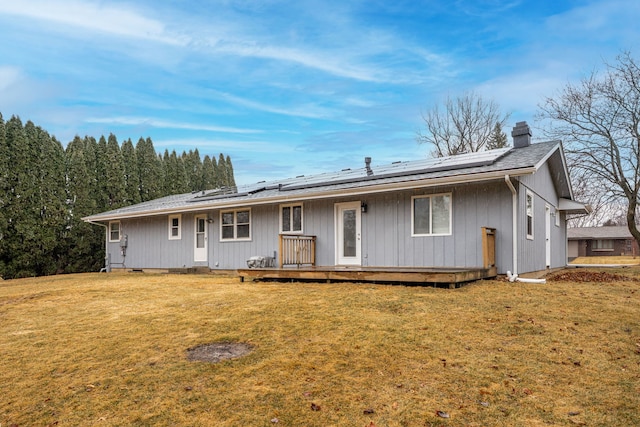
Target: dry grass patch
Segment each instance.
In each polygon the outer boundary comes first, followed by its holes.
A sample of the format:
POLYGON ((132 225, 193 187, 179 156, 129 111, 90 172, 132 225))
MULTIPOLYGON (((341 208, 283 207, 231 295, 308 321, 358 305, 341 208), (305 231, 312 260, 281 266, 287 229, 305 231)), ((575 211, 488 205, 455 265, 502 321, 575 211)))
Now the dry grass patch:
POLYGON ((634 256, 592 256, 588 257, 579 257, 570 262, 570 264, 613 264, 632 265, 636 265, 640 264, 640 257, 634 256))
MULTIPOLYGON (((558 281, 546 285, 485 281, 455 290, 362 284, 302 284, 240 283, 236 278, 176 275, 89 274, 1 282, 0 293, 0 426, 62 425, 363 426, 471 426, 558 425, 621 426, 640 425, 640 285, 633 281, 577 283, 558 281), (247 355, 214 363, 189 361, 187 350, 207 343, 243 343, 252 347, 247 355)), ((635 274, 635 268, 620 269, 619 274, 635 274)))

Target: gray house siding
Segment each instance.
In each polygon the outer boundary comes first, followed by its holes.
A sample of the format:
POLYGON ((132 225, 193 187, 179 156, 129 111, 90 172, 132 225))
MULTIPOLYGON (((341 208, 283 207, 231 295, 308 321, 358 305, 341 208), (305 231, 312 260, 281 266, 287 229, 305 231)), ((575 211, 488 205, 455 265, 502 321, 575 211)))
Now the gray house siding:
POLYGON ((567 257, 566 230, 565 215, 558 210, 559 200, 548 165, 544 164, 535 174, 522 177, 519 188, 519 209, 521 213, 518 223, 518 235, 522 236, 518 246, 518 271, 540 271, 548 268, 556 268, 565 266, 567 257), (534 205, 534 232, 533 239, 527 239, 526 224, 527 219, 526 210, 526 195, 528 190, 533 195, 534 205), (546 254, 546 206, 549 206, 550 234, 550 265, 546 266, 546 256, 540 256, 546 254), (556 215, 560 215, 559 222, 556 221, 556 215))
MULTIPOLYGON (((367 203, 367 212, 361 214, 362 265, 388 267, 477 267, 483 265, 481 227, 497 228, 496 255, 499 272, 511 269, 511 216, 510 193, 503 181, 369 195, 351 198, 314 200, 303 202, 303 234, 316 236, 317 265, 335 265, 335 203, 358 201, 367 203), (412 196, 452 193, 452 235, 411 237, 411 212, 412 196)), ((205 265, 214 269, 233 269, 245 267, 247 259, 255 255, 273 255, 278 249, 280 205, 251 206, 251 239, 247 241, 220 241, 220 210, 214 210, 198 213, 182 214, 181 219, 181 240, 168 240, 168 216, 121 220, 121 233, 128 236, 127 256, 124 260, 127 268, 175 268, 205 265), (194 262, 195 216, 205 214, 212 222, 207 222, 208 246, 207 262, 194 262)), ((121 263, 120 242, 108 243, 112 263, 121 263)))

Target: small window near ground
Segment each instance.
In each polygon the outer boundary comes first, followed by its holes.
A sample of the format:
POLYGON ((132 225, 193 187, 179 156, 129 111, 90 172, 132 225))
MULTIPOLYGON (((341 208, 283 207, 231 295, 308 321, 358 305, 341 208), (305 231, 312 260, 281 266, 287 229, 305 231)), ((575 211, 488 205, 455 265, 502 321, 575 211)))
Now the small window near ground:
POLYGON ((111 221, 113 222, 109 222, 109 241, 112 242, 116 242, 120 241, 120 222, 118 221, 111 221))
POLYGON ((534 218, 533 194, 527 190, 526 195, 526 227, 527 239, 534 239, 534 231, 533 227, 534 223, 534 218))
POLYGON ((301 204, 297 204, 293 205, 285 205, 281 206, 281 233, 302 233, 303 229, 303 208, 301 204))
POLYGON ((220 226, 221 228, 221 240, 250 240, 251 236, 251 211, 247 209, 245 210, 238 210, 221 212, 220 226))
POLYGON ((168 232, 169 232, 168 236, 169 240, 181 240, 181 215, 169 215, 169 222, 168 226, 169 228, 168 232))
POLYGON ((451 216, 452 212, 451 205, 451 193, 425 196, 416 196, 412 198, 412 236, 451 235, 451 216))

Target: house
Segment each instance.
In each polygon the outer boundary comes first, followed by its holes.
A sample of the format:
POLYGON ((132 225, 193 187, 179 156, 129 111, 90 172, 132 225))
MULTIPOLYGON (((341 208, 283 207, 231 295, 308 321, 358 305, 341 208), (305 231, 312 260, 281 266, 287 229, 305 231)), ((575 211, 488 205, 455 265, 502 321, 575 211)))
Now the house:
POLYGON ((577 227, 568 229, 568 256, 570 261, 577 257, 592 256, 615 256, 628 255, 635 256, 640 253, 637 243, 626 226, 604 226, 600 227, 577 227))
POLYGON ((483 275, 533 272, 565 266, 567 258, 567 214, 587 212, 585 206, 574 201, 561 141, 554 141, 532 144, 530 127, 519 121, 513 131, 514 147, 441 158, 428 158, 373 167, 368 157, 362 167, 335 172, 171 196, 89 216, 83 220, 106 227, 108 268, 147 269, 195 268, 227 270, 245 269, 248 261, 254 266, 293 271, 308 264, 318 270, 417 271, 421 269, 465 269, 488 268, 483 275))

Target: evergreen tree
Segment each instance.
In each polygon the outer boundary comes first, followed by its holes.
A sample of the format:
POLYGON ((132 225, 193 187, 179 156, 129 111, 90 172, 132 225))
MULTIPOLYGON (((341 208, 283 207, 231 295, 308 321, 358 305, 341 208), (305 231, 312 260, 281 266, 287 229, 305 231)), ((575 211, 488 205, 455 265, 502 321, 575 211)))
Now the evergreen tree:
MULTIPOLYGON (((8 152, 8 163, 11 167, 8 171, 8 180, 7 207, 5 211, 7 217, 7 232, 5 236, 5 275, 12 278, 31 276, 35 275, 29 248, 37 242, 37 215, 36 186, 37 166, 34 160, 35 152, 32 148, 29 136, 35 139, 35 135, 28 135, 19 118, 14 115, 6 124, 6 144, 8 152)), ((34 129, 31 125, 28 132, 33 133, 34 129)))
POLYGON ((490 150, 507 147, 508 143, 508 139, 506 133, 503 132, 501 123, 497 121, 490 136, 487 145, 487 149, 490 150))
POLYGON ((123 161, 125 180, 125 204, 128 205, 139 203, 141 200, 139 187, 140 179, 139 177, 135 149, 130 138, 127 141, 123 142, 121 150, 123 161))
POLYGON ((95 164, 93 138, 86 138, 82 140, 77 136, 68 145, 66 151, 67 189, 68 210, 71 214, 68 220, 68 226, 67 240, 69 248, 68 257, 66 261, 65 272, 97 271, 103 265, 104 255, 104 240, 106 236, 104 228, 85 223, 81 218, 98 212, 96 199, 92 194, 94 183, 93 171, 90 171, 88 165, 95 164))
POLYGON ((163 196, 163 173, 161 161, 156 153, 151 139, 147 138, 146 140, 141 137, 136 146, 136 154, 138 166, 138 170, 140 181, 140 189, 141 201, 148 201, 163 196))
POLYGON ((40 250, 40 255, 35 259, 37 275, 51 275, 63 270, 62 259, 68 251, 64 239, 66 220, 66 187, 64 150, 61 143, 41 128, 36 127, 39 140, 39 162, 40 180, 39 189, 40 215, 39 220, 40 230, 39 234, 40 250))
POLYGON ((216 188, 217 186, 216 169, 217 165, 215 159, 216 158, 212 159, 209 155, 205 155, 203 160, 202 175, 202 186, 204 190, 216 188))
POLYGON ((108 209, 115 209, 126 205, 126 188, 124 161, 120 148, 115 135, 110 134, 106 146, 106 157, 103 162, 106 173, 103 178, 106 185, 106 190, 108 209))
POLYGON ((218 163, 218 167, 217 171, 218 183, 219 187, 224 187, 228 186, 227 181, 227 177, 226 170, 227 172, 226 160, 222 152, 219 154, 218 163))
POLYGON ((191 150, 187 153, 183 152, 182 157, 186 176, 188 191, 199 191, 203 189, 202 174, 202 164, 198 150, 197 149, 191 150))
POLYGON ((228 155, 226 156, 225 175, 225 179, 227 183, 227 186, 235 187, 236 185, 234 175, 233 167, 230 156, 228 155))
POLYGON ((102 135, 99 139, 96 146, 95 157, 95 182, 97 190, 95 194, 98 210, 103 211, 110 210, 108 182, 105 178, 107 175, 107 143, 106 138, 102 135))
POLYGON ((0 278, 6 276, 5 267, 8 256, 5 242, 6 242, 5 236, 7 236, 8 217, 5 213, 8 209, 8 201, 9 187, 8 183, 9 161, 6 139, 5 125, 2 114, 0 112, 0 278))

